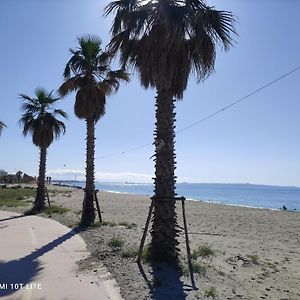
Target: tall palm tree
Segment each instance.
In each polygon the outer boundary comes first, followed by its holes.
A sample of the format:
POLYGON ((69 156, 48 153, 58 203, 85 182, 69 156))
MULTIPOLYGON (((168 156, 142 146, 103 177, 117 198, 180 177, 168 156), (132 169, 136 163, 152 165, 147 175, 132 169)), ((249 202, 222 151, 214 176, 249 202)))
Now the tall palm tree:
POLYGON ((0 136, 1 134, 3 129, 6 127, 5 122, 4 124, 1 120, 0 122, 0 136))
POLYGON ((76 90, 76 99, 74 108, 75 116, 86 121, 87 134, 86 153, 86 183, 81 220, 81 225, 89 225, 93 223, 95 219, 94 202, 95 193, 94 174, 95 135, 95 125, 100 118, 105 114, 106 96, 119 89, 120 80, 129 81, 129 75, 123 70, 118 70, 112 71, 109 64, 111 58, 109 53, 105 52, 101 49, 101 40, 95 36, 86 36, 78 38, 79 48, 70 50, 72 56, 65 66, 64 76, 65 82, 60 86, 59 91, 60 95, 64 96, 76 90))
POLYGON ((54 138, 59 139, 60 135, 65 133, 65 124, 60 120, 57 117, 67 118, 67 114, 62 110, 53 108, 54 104, 61 98, 55 98, 52 94, 53 91, 49 93, 44 88, 37 88, 35 91, 35 97, 33 98, 23 94, 19 94, 20 98, 24 101, 22 105, 22 109, 24 112, 19 122, 23 128, 23 135, 25 136, 31 133, 33 144, 40 148, 40 156, 39 171, 37 192, 32 212, 41 212, 45 207, 45 194, 46 190, 45 185, 46 161, 47 157, 47 150, 51 143, 53 142, 54 138))
POLYGON ((174 197, 176 196, 175 187, 176 180, 175 171, 176 167, 175 156, 175 99, 182 99, 190 74, 194 73, 199 81, 205 79, 214 69, 216 54, 216 47, 219 43, 227 50, 232 44, 232 36, 235 32, 233 27, 234 19, 230 12, 216 10, 212 7, 207 6, 203 0, 154 0, 150 1, 136 0, 119 0, 110 3, 105 10, 106 16, 114 12, 115 16, 111 30, 112 36, 109 46, 110 51, 114 53, 120 52, 120 63, 123 68, 132 67, 139 73, 141 83, 145 88, 153 87, 157 90, 156 105, 155 156, 155 165, 154 214, 151 233, 152 237, 150 250, 154 261, 163 261, 176 262, 178 257, 177 222, 174 197))

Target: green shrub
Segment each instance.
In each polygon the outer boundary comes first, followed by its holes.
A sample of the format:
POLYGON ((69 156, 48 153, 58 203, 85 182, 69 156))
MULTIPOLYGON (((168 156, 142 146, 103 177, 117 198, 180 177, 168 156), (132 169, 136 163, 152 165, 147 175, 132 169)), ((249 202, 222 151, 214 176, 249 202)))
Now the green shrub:
POLYGON ((205 297, 209 297, 213 298, 213 299, 217 297, 218 294, 216 288, 214 287, 210 287, 210 288, 205 290, 204 295, 205 297))
POLYGON ((121 249, 124 244, 124 242, 121 238, 114 236, 108 241, 107 245, 111 248, 114 249, 121 249))
POLYGON ((194 250, 192 254, 192 258, 195 259, 197 259, 199 257, 206 257, 213 256, 215 255, 215 251, 212 249, 210 245, 201 245, 203 246, 199 246, 198 249, 194 250))
POLYGON ((124 258, 135 258, 138 254, 138 250, 133 248, 126 248, 128 249, 124 249, 121 253, 121 257, 124 258))
POLYGON ((192 267, 193 273, 199 274, 202 275, 206 275, 207 271, 207 266, 203 264, 193 261, 192 262, 192 267))

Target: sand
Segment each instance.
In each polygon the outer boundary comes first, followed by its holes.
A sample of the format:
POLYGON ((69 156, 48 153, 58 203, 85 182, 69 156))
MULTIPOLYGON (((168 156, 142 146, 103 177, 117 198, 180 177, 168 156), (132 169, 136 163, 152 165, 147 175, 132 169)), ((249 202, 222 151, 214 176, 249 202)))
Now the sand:
MULTIPOLYGON (((91 253, 90 257, 80 262, 79 267, 82 272, 92 272, 99 264, 104 264, 120 286, 122 296, 126 299, 190 299, 212 299, 204 295, 215 294, 215 299, 249 299, 296 300, 300 298, 300 213, 249 208, 194 201, 186 201, 186 213, 190 236, 190 246, 192 251, 203 245, 208 245, 214 251, 214 255, 207 257, 198 257, 196 261, 199 273, 195 274, 196 290, 191 288, 191 281, 187 271, 186 253, 184 239, 184 231, 180 235, 180 244, 183 274, 180 278, 172 270, 166 271, 165 267, 153 269, 149 264, 144 263, 140 269, 133 258, 122 258, 122 252, 129 249, 137 249, 140 241, 150 202, 146 196, 99 192, 99 197, 103 220, 112 222, 111 226, 93 227, 81 233, 91 253), (107 244, 114 235, 124 241, 123 250, 112 249, 107 244)), ((70 227, 75 226, 79 222, 83 195, 83 191, 73 188, 50 186, 50 190, 56 189, 55 193, 51 192, 50 197, 53 204, 65 206, 71 210, 61 215, 53 213, 51 217, 70 227)), ((179 225, 182 227, 181 204, 177 208, 179 225)), ((149 243, 150 235, 149 233, 145 244, 149 243)), ((16 211, 24 211, 24 208, 17 208, 16 211)))

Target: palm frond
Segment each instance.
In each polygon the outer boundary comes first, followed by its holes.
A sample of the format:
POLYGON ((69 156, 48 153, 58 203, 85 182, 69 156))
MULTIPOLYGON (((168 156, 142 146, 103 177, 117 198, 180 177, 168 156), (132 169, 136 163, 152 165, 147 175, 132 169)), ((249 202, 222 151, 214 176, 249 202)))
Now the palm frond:
POLYGON ((191 20, 192 20, 191 25, 196 32, 200 30, 205 30, 210 37, 214 43, 219 43, 223 46, 225 50, 228 50, 231 45, 232 47, 233 41, 233 37, 236 33, 234 27, 235 20, 233 15, 229 12, 225 11, 220 11, 213 9, 215 8, 206 7, 206 9, 198 11, 191 20))
POLYGON ((82 78, 78 76, 76 76, 68 79, 59 87, 58 92, 62 97, 64 97, 70 93, 78 90, 84 86, 86 81, 82 78))
POLYGON ((20 93, 19 96, 21 99, 27 100, 31 102, 35 100, 30 97, 24 94, 20 93))
POLYGON ((66 112, 60 109, 54 109, 53 114, 55 115, 59 115, 66 119, 68 119, 68 116, 66 112))
POLYGON ((2 132, 2 131, 6 126, 7 128, 7 126, 4 122, 0 121, 0 136, 2 132))
POLYGON ((85 119, 92 118, 96 121, 105 113, 106 96, 112 92, 118 90, 121 81, 129 81, 129 75, 123 70, 112 71, 109 65, 113 56, 113 52, 109 50, 104 52, 101 48, 101 40, 96 36, 86 35, 78 38, 79 47, 75 50, 71 51, 72 56, 67 63, 64 74, 64 81, 57 91, 63 97, 72 92, 77 92, 74 110, 77 117, 85 119))
POLYGON ((21 108, 24 112, 20 118, 19 123, 22 127, 24 136, 31 134, 33 143, 37 146, 40 147, 44 146, 47 147, 53 142, 54 137, 58 138, 60 134, 65 132, 65 125, 62 126, 63 122, 54 116, 58 115, 66 119, 67 115, 63 110, 59 109, 52 109, 52 107, 60 98, 53 96, 53 90, 49 93, 43 88, 39 88, 35 90, 35 94, 37 98, 32 98, 21 93, 20 96, 24 102, 22 103, 21 108))
POLYGON ((122 80, 128 82, 130 81, 129 73, 128 73, 123 69, 118 69, 120 70, 116 70, 108 72, 107 77, 111 79, 122 80))
POLYGON ((114 21, 111 28, 112 37, 107 49, 114 54, 120 51, 120 64, 122 68, 130 67, 138 71, 142 85, 146 88, 150 86, 170 91, 177 98, 181 98, 186 87, 190 74, 194 72, 198 80, 204 80, 214 69, 217 45, 221 45, 226 51, 233 43, 233 37, 236 33, 234 27, 235 17, 228 11, 218 11, 212 7, 207 6, 204 0, 180 0, 148 1, 147 3, 140 1, 121 0, 112 2, 105 8, 105 15, 114 14, 114 21))

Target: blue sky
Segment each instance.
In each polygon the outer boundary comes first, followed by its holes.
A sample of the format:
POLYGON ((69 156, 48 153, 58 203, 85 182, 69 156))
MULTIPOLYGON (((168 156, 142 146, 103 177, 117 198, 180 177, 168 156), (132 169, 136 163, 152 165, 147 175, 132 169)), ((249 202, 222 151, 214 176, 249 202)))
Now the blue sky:
MULTIPOLYGON (((269 88, 209 120, 178 134, 176 140, 178 181, 203 182, 248 183, 300 186, 300 117, 299 86, 300 75, 299 71, 269 88)), ((21 115, 19 93, 32 94, 38 85, 54 91, 61 84, 64 66, 69 58, 68 48, 76 46, 76 37, 85 34, 97 34, 102 38, 104 46, 109 40, 109 31, 111 20, 102 18, 103 8, 110 1, 82 0, 0 0, 0 33, 1 37, 0 60, 1 104, 0 119, 8 125, 0 139, 0 168, 13 173, 20 170, 36 176, 38 168, 38 150, 32 143, 30 137, 24 138, 17 122, 21 115)), ((229 52, 223 52, 219 49, 214 73, 203 83, 197 84, 192 76, 183 100, 177 103, 177 129, 184 128, 300 65, 300 42, 298 13, 300 8, 300 2, 295 0, 270 0, 260 1, 216 0, 207 2, 219 9, 232 11, 238 18, 236 44, 229 52)), ((155 91, 142 89, 134 76, 129 84, 123 84, 118 92, 107 100, 107 113, 96 125, 96 178, 101 181, 151 181, 154 171, 153 161, 149 159, 153 153, 152 140, 154 125, 154 101, 155 91), (123 154, 101 158, 104 156, 125 151, 145 144, 149 146, 123 154)), ((59 106, 69 113, 66 135, 51 145, 48 152, 48 173, 54 178, 83 179, 85 164, 85 123, 75 118, 73 112, 74 94, 63 100, 59 106)))

